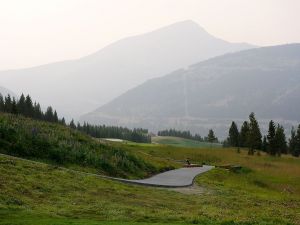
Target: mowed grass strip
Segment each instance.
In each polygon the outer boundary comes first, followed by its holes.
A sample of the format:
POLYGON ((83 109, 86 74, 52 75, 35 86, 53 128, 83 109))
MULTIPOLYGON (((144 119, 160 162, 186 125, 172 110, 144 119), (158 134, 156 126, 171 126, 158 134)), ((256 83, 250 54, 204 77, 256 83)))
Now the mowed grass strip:
POLYGON ((198 148, 207 147, 212 147, 216 148, 218 147, 222 147, 222 145, 217 143, 202 142, 194 140, 177 137, 163 136, 154 136, 156 137, 152 137, 152 142, 155 143, 159 144, 175 146, 182 147, 200 147, 198 148))

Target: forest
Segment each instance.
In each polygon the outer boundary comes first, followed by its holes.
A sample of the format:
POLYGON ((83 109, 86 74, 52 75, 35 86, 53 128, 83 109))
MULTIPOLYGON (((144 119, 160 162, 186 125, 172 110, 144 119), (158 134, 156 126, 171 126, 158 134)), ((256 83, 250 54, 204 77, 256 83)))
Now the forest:
MULTIPOLYGON (((31 97, 28 95, 25 97, 23 93, 18 99, 9 95, 3 97, 0 92, 0 112, 11 113, 11 114, 20 115, 31 118, 44 121, 63 124, 67 126, 65 118, 59 118, 57 112, 50 106, 48 106, 45 112, 43 112, 39 103, 33 102, 31 97)), ((148 134, 148 130, 140 128, 136 128, 132 130, 127 128, 114 126, 96 125, 92 125, 85 123, 81 126, 79 122, 77 126, 72 119, 68 126, 74 129, 76 129, 96 138, 116 138, 131 141, 145 143, 150 143, 152 138, 148 134)))
POLYGON ((249 116, 249 121, 244 121, 239 131, 236 122, 232 121, 228 134, 228 138, 223 143, 224 146, 237 147, 240 152, 239 147, 248 148, 248 154, 253 155, 256 150, 258 155, 260 150, 274 156, 279 156, 282 154, 290 154, 294 156, 299 157, 300 153, 300 123, 296 131, 294 127, 292 127, 290 137, 287 141, 284 127, 279 124, 275 124, 274 120, 270 120, 267 134, 263 136, 260 129, 259 124, 255 117, 255 114, 252 112, 249 116))

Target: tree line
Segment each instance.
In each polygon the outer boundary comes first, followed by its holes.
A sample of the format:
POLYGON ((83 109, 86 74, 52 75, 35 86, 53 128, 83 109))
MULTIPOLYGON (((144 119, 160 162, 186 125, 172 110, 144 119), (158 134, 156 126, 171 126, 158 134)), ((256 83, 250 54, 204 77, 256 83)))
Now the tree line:
POLYGON ((179 137, 194 140, 203 142, 205 140, 198 134, 192 135, 190 131, 182 131, 174 129, 165 129, 167 130, 158 131, 157 135, 160 136, 168 136, 179 137))
POLYGON ((54 109, 50 106, 45 110, 47 111, 43 112, 39 103, 35 102, 33 104, 32 98, 28 95, 25 97, 23 93, 18 100, 14 97, 11 97, 9 94, 6 96, 4 98, 0 92, 0 112, 23 115, 23 116, 28 117, 35 119, 42 120, 50 122, 60 123, 65 125, 65 118, 59 119, 56 110, 52 110, 54 109))
POLYGON ((112 126, 100 125, 92 125, 84 122, 82 126, 79 122, 76 127, 75 124, 73 120, 72 120, 70 124, 72 124, 70 126, 91 136, 97 138, 116 138, 141 143, 151 143, 151 137, 148 133, 147 129, 138 128, 134 128, 133 130, 123 127, 112 126))
POLYGON ((127 128, 122 127, 99 125, 92 125, 85 123, 81 126, 78 122, 77 127, 72 119, 67 125, 64 118, 59 119, 56 111, 50 106, 43 112, 39 103, 33 102, 31 97, 29 95, 25 96, 23 93, 18 100, 14 97, 12 97, 8 94, 4 98, 0 92, 0 112, 9 113, 17 115, 21 115, 27 117, 48 122, 59 123, 63 125, 68 126, 73 129, 76 129, 85 133, 93 137, 100 138, 117 138, 136 142, 149 143, 151 142, 151 138, 148 134, 148 130, 144 129, 138 128, 132 130, 127 128))
POLYGON ((174 129, 165 129, 167 130, 158 131, 157 135, 160 136, 165 136, 180 137, 182 138, 194 140, 202 142, 207 142, 216 143, 218 142, 218 138, 215 135, 213 130, 211 128, 209 131, 207 136, 203 138, 201 135, 197 134, 193 135, 190 131, 182 131, 174 129))
POLYGON ((290 153, 294 156, 299 157, 300 153, 300 124, 296 131, 293 127, 291 131, 291 137, 287 142, 285 131, 282 125, 276 124, 272 119, 269 123, 268 131, 267 135, 262 136, 259 125, 255 117, 255 114, 252 112, 249 116, 249 121, 244 121, 239 131, 237 125, 233 120, 228 132, 228 138, 224 142, 224 146, 230 146, 239 148, 241 147, 248 148, 248 154, 252 156, 255 152, 255 150, 261 150, 273 156, 279 156, 282 154, 286 154, 290 153))

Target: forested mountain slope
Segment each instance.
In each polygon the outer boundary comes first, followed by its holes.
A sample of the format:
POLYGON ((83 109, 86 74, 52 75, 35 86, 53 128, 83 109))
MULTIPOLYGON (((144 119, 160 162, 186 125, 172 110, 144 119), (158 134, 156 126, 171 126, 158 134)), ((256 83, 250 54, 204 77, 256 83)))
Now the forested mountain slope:
POLYGON ((163 77, 152 79, 134 88, 93 112, 83 116, 82 120, 96 123, 100 121, 104 123, 131 126, 140 126, 155 130, 165 128, 179 128, 195 131, 204 130, 214 126, 218 130, 227 131, 224 127, 229 125, 232 119, 239 120, 246 119, 249 112, 255 112, 259 119, 269 119, 273 118, 280 121, 300 121, 300 106, 299 102, 300 96, 300 44, 291 44, 287 45, 266 47, 247 50, 218 57, 193 65, 186 69, 178 70, 163 77))

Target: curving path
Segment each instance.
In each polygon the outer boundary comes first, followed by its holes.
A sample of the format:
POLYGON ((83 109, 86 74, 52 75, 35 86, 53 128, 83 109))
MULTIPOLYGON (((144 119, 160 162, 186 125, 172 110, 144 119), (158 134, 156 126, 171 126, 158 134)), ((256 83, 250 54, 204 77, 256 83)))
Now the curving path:
POLYGON ((210 170, 215 167, 211 166, 208 166, 204 165, 203 167, 183 168, 173 170, 161 173, 149 178, 140 180, 131 180, 116 178, 110 177, 106 177, 106 178, 123 182, 147 186, 166 187, 174 187, 172 188, 181 187, 185 187, 193 185, 194 180, 197 175, 201 174, 210 170))
MULTIPOLYGON (((78 171, 62 167, 56 167, 63 170, 85 175, 99 177, 131 184, 135 184, 139 185, 159 187, 174 188, 185 187, 192 186, 195 178, 198 175, 210 170, 215 167, 204 165, 201 167, 183 168, 172 170, 158 174, 146 179, 136 180, 131 180, 100 175, 86 172, 78 171)), ((0 155, 6 156, 20 160, 38 164, 46 165, 45 163, 34 161, 13 156, 2 154, 0 152, 0 155)))

